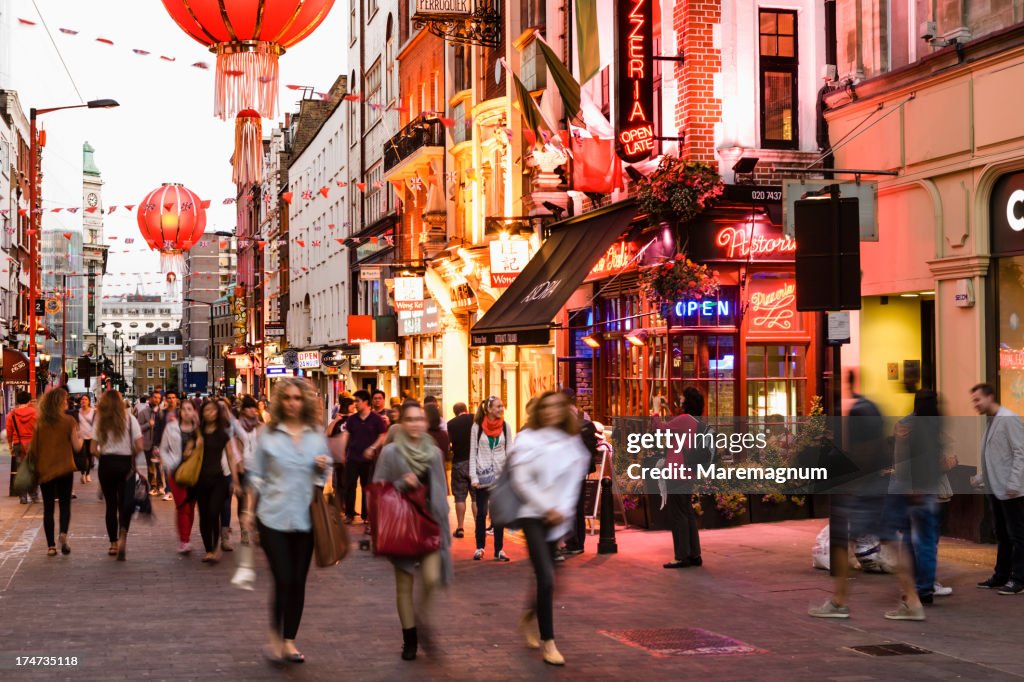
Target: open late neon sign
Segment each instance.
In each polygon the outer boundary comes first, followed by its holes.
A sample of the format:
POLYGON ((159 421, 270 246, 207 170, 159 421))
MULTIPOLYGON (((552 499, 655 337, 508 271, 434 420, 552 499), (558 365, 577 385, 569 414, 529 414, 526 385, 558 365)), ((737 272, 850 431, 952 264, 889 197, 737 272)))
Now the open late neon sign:
POLYGON ((654 150, 655 136, 653 118, 653 19, 652 0, 617 0, 616 31, 616 77, 617 91, 616 146, 618 155, 629 164, 649 158, 654 150))

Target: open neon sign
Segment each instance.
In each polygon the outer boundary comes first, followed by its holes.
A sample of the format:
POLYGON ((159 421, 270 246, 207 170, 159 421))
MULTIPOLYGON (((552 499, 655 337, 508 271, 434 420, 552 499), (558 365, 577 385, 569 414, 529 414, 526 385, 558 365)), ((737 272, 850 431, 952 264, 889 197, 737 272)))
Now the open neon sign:
POLYGON ((713 317, 717 315, 724 318, 729 317, 732 309, 731 302, 727 300, 719 300, 708 299, 704 300, 685 300, 677 301, 675 305, 675 315, 678 317, 713 317))
POLYGON ((616 124, 616 146, 619 157, 628 163, 633 163, 649 158, 654 150, 655 136, 652 119, 653 105, 653 17, 652 0, 617 0, 616 61, 616 80, 618 90, 616 124))

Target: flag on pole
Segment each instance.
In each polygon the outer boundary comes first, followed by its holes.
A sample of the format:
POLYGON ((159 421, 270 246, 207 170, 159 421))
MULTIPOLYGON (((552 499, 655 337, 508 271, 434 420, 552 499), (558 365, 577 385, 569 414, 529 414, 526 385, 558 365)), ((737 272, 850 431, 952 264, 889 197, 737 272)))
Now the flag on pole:
POLYGON ((581 108, 581 86, 573 77, 569 70, 559 59, 555 53, 537 31, 537 42, 549 72, 561 96, 567 117, 571 120, 578 116, 581 108))
POLYGON ((518 106, 527 127, 535 135, 535 141, 543 139, 542 128, 546 128, 552 133, 556 132, 545 120, 530 92, 510 68, 505 60, 501 57, 500 62, 513 80, 513 84, 517 95, 518 106))
POLYGON ((577 37, 580 79, 584 84, 599 73, 601 68, 601 53, 600 48, 597 0, 576 0, 577 37))

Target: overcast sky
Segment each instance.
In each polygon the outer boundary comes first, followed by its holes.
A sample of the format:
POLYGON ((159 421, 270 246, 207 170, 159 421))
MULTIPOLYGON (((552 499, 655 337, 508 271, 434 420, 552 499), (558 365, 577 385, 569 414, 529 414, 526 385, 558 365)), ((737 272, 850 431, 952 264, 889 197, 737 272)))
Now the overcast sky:
MULTIPOLYGON (((105 206, 135 204, 163 182, 181 182, 211 203, 207 231, 234 230, 235 207, 222 205, 223 198, 234 196, 229 160, 233 151, 234 123, 213 118, 214 55, 182 32, 156 0, 9 0, 13 11, 11 77, 27 115, 29 107, 41 108, 80 103, 72 78, 84 100, 111 98, 121 103, 119 109, 58 111, 40 118, 48 134, 44 157, 44 208, 81 206, 82 144, 87 140, 96 148, 95 159, 103 177, 105 206), (41 24, 37 4, 52 33, 57 50, 41 24), (212 66, 208 72, 189 66, 199 60, 212 66), (17 18, 38 22, 34 27, 21 26, 17 18), (74 36, 59 32, 62 27, 79 32, 74 36), (150 56, 135 55, 133 49, 150 51, 150 56), (57 49, 70 70, 70 77, 62 65, 57 49), (113 46, 96 41, 96 37, 113 41, 113 46), (177 59, 173 62, 160 60, 163 55, 177 59)), ((346 3, 338 2, 319 29, 281 58, 281 82, 278 115, 294 110, 300 93, 285 88, 286 84, 309 85, 326 92, 338 74, 346 72, 343 34, 346 3)), ((142 280, 147 290, 157 294, 164 289, 157 253, 149 251, 139 236, 135 215, 120 208, 106 218, 105 235, 120 238, 111 244, 106 293, 122 293, 142 280), (131 247, 123 244, 126 237, 137 238, 131 247)), ((81 215, 44 212, 44 226, 68 229, 81 226, 81 215)), ((264 120, 264 132, 273 125, 264 120)))

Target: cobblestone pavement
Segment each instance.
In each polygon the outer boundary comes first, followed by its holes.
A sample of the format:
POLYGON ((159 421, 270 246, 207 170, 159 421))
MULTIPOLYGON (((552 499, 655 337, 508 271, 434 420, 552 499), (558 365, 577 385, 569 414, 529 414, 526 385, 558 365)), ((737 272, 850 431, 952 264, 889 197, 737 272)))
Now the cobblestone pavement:
MULTIPOLYGON (((435 610, 436 652, 411 663, 399 660, 401 632, 394 606, 392 567, 360 550, 338 567, 311 570, 306 609, 297 644, 308 657, 306 665, 272 670, 259 654, 267 618, 268 574, 261 558, 256 592, 231 589, 232 556, 214 568, 176 554, 171 503, 155 500, 156 521, 133 524, 125 564, 108 557, 97 484, 76 484, 69 556, 46 557, 40 505, 19 505, 16 498, 0 498, 0 679, 141 680, 264 680, 621 679, 789 680, 1004 679, 1024 676, 1024 653, 1019 643, 1024 600, 976 590, 973 583, 989 574, 994 549, 944 539, 940 560, 940 581, 955 588, 954 596, 938 599, 925 623, 887 622, 881 614, 898 599, 892 576, 856 575, 850 621, 820 621, 805 616, 807 607, 829 596, 829 576, 810 567, 809 551, 822 520, 748 526, 702 533, 705 564, 701 569, 666 571, 660 565, 669 558, 670 538, 666 532, 620 531, 618 555, 597 556, 595 539, 588 540, 587 554, 569 560, 556 572, 556 639, 569 664, 560 670, 545 666, 537 653, 523 648, 515 627, 531 578, 524 545, 515 534, 505 544, 513 562, 472 561, 472 533, 455 542, 456 583, 438 597, 435 610), (919 655, 873 657, 852 651, 849 647, 903 642, 930 651, 919 655), (62 668, 15 667, 15 656, 77 656, 78 666, 62 668), (640 646, 657 646, 657 655, 640 646)), ((9 457, 2 457, 0 480, 7 479, 9 457)), ((192 545, 201 546, 196 530, 192 545)))

